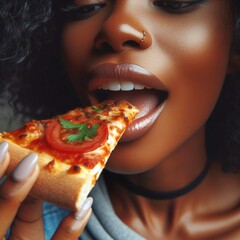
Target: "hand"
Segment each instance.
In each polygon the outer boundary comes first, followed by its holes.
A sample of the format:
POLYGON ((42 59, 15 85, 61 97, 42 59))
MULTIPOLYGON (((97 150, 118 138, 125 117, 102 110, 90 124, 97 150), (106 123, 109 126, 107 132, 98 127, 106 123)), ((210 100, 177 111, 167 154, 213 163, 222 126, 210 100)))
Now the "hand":
MULTIPOLYGON (((38 159, 38 155, 34 152, 22 159, 22 160, 15 169, 5 180, 0 186, 0 240, 5 239, 6 232, 11 227, 9 239, 25 239, 40 240, 44 239, 44 230, 42 216, 42 201, 30 197, 26 198, 30 191, 39 174, 38 159)), ((81 211, 77 213, 73 213, 68 216, 61 222, 52 239, 54 240, 69 239, 69 240, 78 238, 84 229, 91 214, 92 199, 88 198, 81 211)), ((8 152, 8 145, 5 141, 0 144, 0 179, 3 177, 8 167, 10 160, 10 156, 8 152)))

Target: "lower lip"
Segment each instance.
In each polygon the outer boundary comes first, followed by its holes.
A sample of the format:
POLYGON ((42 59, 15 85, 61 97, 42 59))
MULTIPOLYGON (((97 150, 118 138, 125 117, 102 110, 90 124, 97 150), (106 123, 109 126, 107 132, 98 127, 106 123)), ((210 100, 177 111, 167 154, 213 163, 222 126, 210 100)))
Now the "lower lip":
POLYGON ((133 141, 141 137, 149 131, 151 127, 154 123, 160 114, 163 110, 165 106, 165 102, 163 102, 155 109, 146 115, 140 118, 137 118, 129 125, 127 129, 123 135, 120 140, 120 142, 126 142, 133 141))

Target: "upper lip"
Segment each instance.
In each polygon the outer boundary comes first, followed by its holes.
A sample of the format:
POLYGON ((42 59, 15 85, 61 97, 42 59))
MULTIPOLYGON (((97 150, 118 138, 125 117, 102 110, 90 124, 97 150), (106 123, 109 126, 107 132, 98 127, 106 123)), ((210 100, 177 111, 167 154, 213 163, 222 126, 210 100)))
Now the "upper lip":
POLYGON ((88 81, 88 88, 90 92, 94 91, 105 84, 109 82, 115 81, 124 82, 128 81, 131 82, 141 84, 145 86, 163 91, 166 91, 166 87, 163 84, 160 79, 144 68, 138 65, 134 64, 130 64, 126 63, 124 64, 104 63, 93 68, 89 73, 87 77, 88 81))

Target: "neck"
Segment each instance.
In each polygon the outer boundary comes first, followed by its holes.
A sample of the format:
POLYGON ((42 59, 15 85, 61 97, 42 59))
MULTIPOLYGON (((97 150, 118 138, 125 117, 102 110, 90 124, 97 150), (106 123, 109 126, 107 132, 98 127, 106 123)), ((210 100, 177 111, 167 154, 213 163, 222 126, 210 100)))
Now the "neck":
POLYGON ((202 129, 186 142, 170 156, 162 161, 156 166, 150 170, 146 172, 138 174, 132 175, 127 175, 126 178, 133 183, 144 188, 155 191, 175 191, 184 187, 196 179, 197 176, 201 173, 205 166, 207 160, 205 146, 205 141, 204 130, 202 129))

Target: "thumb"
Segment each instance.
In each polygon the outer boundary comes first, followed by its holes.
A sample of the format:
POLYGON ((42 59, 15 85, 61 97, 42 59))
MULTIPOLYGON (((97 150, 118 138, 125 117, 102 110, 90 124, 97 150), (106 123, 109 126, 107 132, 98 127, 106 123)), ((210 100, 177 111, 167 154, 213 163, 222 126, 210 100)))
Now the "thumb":
POLYGON ((69 240, 73 240, 78 239, 79 235, 80 236, 84 229, 91 215, 92 211, 91 207, 93 202, 93 200, 90 196, 85 202, 83 205, 82 209, 78 212, 74 214, 72 214, 66 217, 61 223, 52 238, 52 240, 64 240, 68 239, 69 240))

